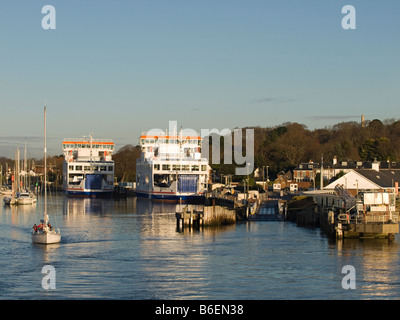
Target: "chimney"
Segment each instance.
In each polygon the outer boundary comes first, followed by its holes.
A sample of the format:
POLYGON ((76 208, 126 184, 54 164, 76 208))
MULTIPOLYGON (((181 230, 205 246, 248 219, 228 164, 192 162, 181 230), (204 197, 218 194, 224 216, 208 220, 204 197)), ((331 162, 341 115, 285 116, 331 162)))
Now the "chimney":
POLYGON ((337 163, 337 158, 335 155, 333 158, 333 165, 336 165, 337 163))
POLYGON ((365 118, 363 113, 361 116, 361 127, 365 128, 363 127, 365 127, 365 118))
POLYGON ((372 169, 377 171, 379 172, 380 163, 375 159, 373 163, 372 164, 372 169))

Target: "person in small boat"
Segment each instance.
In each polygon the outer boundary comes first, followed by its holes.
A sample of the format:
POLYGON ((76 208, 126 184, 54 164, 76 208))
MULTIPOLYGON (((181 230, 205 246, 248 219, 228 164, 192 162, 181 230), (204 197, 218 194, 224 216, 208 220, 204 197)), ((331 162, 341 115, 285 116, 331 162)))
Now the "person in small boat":
POLYGON ((38 225, 34 224, 33 228, 36 233, 38 228, 37 226, 38 225))
POLYGON ((42 221, 37 228, 39 231, 42 231, 44 226, 44 224, 42 221))
POLYGON ((49 224, 49 221, 47 225, 50 231, 52 230, 52 227, 50 223, 49 224))

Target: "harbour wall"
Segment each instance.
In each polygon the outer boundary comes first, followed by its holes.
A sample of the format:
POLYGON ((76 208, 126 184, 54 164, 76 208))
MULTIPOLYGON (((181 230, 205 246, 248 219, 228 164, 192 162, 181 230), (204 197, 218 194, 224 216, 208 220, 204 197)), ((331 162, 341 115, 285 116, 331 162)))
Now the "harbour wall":
POLYGON ((297 225, 307 227, 320 227, 323 232, 330 238, 364 238, 368 237, 375 238, 387 238, 392 239, 396 233, 399 233, 399 223, 374 223, 370 222, 366 223, 360 222, 347 223, 345 220, 341 222, 330 207, 320 206, 309 199, 303 199, 294 206, 290 207, 289 206, 287 218, 289 221, 296 222, 297 225))

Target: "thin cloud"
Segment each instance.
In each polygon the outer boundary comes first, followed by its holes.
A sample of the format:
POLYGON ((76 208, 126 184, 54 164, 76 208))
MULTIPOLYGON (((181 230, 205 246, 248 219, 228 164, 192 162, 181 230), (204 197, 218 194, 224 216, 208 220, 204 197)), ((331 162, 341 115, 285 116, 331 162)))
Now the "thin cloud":
POLYGON ((276 97, 265 97, 267 98, 255 99, 251 100, 250 103, 272 103, 279 104, 284 103, 291 102, 299 100, 299 99, 292 98, 276 97))
POLYGON ((357 119, 361 117, 358 115, 321 115, 319 116, 309 116, 308 119, 313 120, 344 120, 357 119))

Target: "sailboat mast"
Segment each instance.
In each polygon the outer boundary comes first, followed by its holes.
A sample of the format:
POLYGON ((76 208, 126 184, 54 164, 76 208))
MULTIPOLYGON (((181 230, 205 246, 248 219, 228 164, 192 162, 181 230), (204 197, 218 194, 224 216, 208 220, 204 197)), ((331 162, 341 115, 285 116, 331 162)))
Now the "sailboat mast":
POLYGON ((44 217, 45 225, 47 225, 47 181, 47 157, 46 130, 46 105, 44 108, 44 178, 45 202, 44 217))

